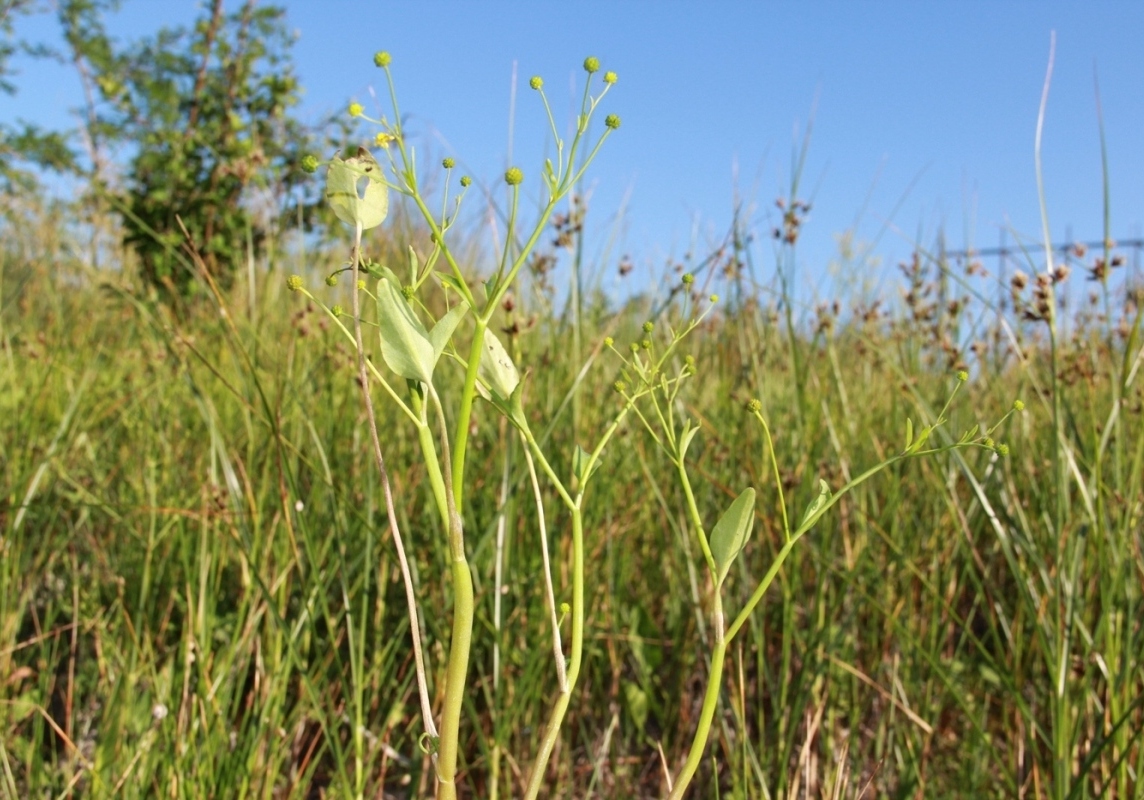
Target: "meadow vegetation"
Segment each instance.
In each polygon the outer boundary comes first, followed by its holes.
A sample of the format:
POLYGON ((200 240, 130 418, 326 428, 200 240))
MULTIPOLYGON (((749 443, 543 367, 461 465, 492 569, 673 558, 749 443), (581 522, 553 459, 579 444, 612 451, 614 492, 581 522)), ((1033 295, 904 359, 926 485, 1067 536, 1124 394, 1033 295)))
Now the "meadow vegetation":
MULTIPOLYGON (((954 262, 919 241, 896 296, 843 295, 806 307, 793 277, 800 239, 814 232, 795 180, 763 236, 743 219, 713 251, 661 267, 663 279, 618 301, 581 279, 616 267, 578 263, 586 207, 576 189, 578 135, 544 184, 556 201, 537 215, 511 194, 496 251, 442 199, 452 164, 411 165, 399 123, 381 120, 374 150, 393 159, 388 219, 324 244, 284 231, 258 267, 220 285, 189 239, 176 259, 198 293, 183 299, 160 290, 128 246, 93 270, 84 227, 59 225, 64 205, 25 197, 2 224, 0 291, 0 797, 431 797, 452 746, 457 797, 662 797, 691 768, 690 797, 1139 797, 1144 766, 1144 443, 1140 285, 1109 237, 1099 253, 1077 247, 1004 274, 973 257, 954 262), (454 325, 426 373, 380 344, 389 310, 454 325), (487 327, 516 376, 481 367, 487 327), (472 614, 465 668, 457 676, 457 617, 472 614), (746 520, 746 532, 719 526, 729 508, 746 520), (470 573, 467 600, 458 593, 458 558, 470 573), (358 339, 351 309, 368 304, 358 339)), ((586 149, 619 124, 583 125, 586 149)), ((362 178, 366 161, 330 162, 362 178)), ((600 95, 584 92, 588 118, 600 95)))

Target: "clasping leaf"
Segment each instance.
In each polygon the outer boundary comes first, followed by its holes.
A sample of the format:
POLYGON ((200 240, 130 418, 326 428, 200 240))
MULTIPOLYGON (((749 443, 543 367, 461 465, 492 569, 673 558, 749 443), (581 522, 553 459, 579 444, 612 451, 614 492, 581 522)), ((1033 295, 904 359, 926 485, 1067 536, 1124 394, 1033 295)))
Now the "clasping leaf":
POLYGON ((716 524, 710 537, 710 547, 716 569, 716 587, 721 586, 731 565, 745 546, 751 532, 753 519, 755 500, 755 489, 747 488, 737 497, 716 524))
POLYGON ((388 213, 388 190, 380 165, 366 148, 359 146, 357 155, 344 160, 336 156, 332 160, 327 173, 326 196, 331 207, 337 217, 351 226, 361 225, 363 230, 375 227, 383 222, 388 213), (364 180, 364 191, 359 191, 359 187, 364 180))

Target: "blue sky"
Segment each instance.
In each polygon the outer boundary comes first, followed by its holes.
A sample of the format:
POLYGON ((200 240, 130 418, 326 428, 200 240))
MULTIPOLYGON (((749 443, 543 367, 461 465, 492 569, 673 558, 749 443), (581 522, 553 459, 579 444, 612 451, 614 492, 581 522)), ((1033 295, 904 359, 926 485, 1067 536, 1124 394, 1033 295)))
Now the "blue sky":
MULTIPOLYGON (((400 101, 433 158, 451 154, 473 177, 495 182, 507 163, 513 64, 518 74, 513 160, 534 180, 545 151, 545 118, 527 79, 542 74, 559 121, 572 111, 571 83, 583 80, 582 61, 590 53, 620 76, 603 109, 624 119, 591 173, 591 252, 612 263, 629 253, 645 276, 693 248, 701 255, 726 232, 736 197, 753 209, 752 220, 763 237, 774 222, 773 200, 788 191, 793 145, 814 116, 803 194, 815 203, 799 249, 799 266, 811 292, 828 292, 837 234, 851 230, 889 266, 906 255, 919 232, 928 245, 941 225, 951 246, 995 247, 1003 228, 1038 240, 1040 226, 1033 157, 1034 130, 1052 30, 1058 37, 1043 152, 1048 208, 1054 238, 1098 239, 1102 230, 1100 147, 1093 74, 1099 75, 1110 164, 1113 236, 1140 236, 1144 217, 1144 2, 781 2, 390 2, 286 0, 289 23, 297 31, 296 68, 307 93, 300 113, 313 120, 356 99, 371 109, 370 87, 385 88, 371 58, 379 48, 391 51, 400 101)), ((18 97, 1 101, 0 114, 70 127, 79 98, 77 81, 65 68, 24 63, 18 97)), ((126 0, 110 30, 126 38, 193 17, 199 5, 189 0, 126 0)), ((51 18, 21 20, 18 35, 52 35, 51 18)), ((840 278, 848 282, 888 275, 886 268, 840 278)), ((767 275, 773 260, 768 246, 757 254, 767 275)))

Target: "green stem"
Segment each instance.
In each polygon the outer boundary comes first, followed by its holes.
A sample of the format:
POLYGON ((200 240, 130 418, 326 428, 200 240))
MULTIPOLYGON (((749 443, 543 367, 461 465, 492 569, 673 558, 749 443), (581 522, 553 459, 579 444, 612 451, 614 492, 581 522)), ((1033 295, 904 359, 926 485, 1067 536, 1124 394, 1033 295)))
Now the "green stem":
POLYGON ((680 800, 688 787, 702 759, 707 743, 722 684, 721 678, 726 654, 727 642, 723 635, 723 617, 719 595, 716 592, 715 630, 716 640, 712 653, 708 680, 701 712, 696 731, 688 756, 683 767, 675 780, 669 795, 669 800, 680 800))
POLYGON ((484 334, 488 323, 481 315, 477 315, 456 425, 452 463, 452 489, 455 502, 458 511, 463 508, 464 491, 464 476, 467 445, 478 376, 478 370, 484 344, 484 334))

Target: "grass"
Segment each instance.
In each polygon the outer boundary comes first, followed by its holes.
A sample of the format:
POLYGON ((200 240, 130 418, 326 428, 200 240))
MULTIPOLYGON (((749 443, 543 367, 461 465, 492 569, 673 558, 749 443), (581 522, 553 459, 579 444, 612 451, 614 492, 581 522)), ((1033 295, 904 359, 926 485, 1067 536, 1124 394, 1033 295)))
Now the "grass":
MULTIPOLYGON (((1138 293, 1084 306, 1057 332, 1054 362, 1031 288, 1013 285, 1014 303, 998 309, 980 265, 946 265, 920 248, 906 272, 906 302, 800 311, 768 304, 745 252, 716 253, 706 267, 731 298, 686 341, 699 373, 680 400, 702 431, 688 455, 699 513, 712 521, 747 484, 759 492, 754 536, 728 576, 723 602, 737 610, 784 544, 776 487, 796 514, 817 496, 819 478, 834 488, 904 448, 906 426, 932 423, 962 366, 974 375, 951 412, 950 432, 991 424, 1022 398, 1028 406, 993 434, 1011 453, 980 449, 899 464, 842 500, 798 546, 728 652, 711 740, 689 797, 1139 797, 1144 766, 1144 537, 1144 463, 1138 293), (756 397, 775 437, 777 476, 745 401, 756 397)), ((69 241, 47 222, 4 250, 0 378, 0 532, 0 797, 423 797, 432 791, 433 769, 424 748, 403 588, 357 388, 355 354, 315 305, 288 293, 281 269, 176 314, 144 293, 129 272, 85 272, 68 253, 69 241)), ((547 798, 661 796, 686 754, 702 706, 712 631, 702 609, 710 591, 671 464, 637 424, 626 423, 608 449, 584 516, 587 585, 583 669, 545 777, 547 798)), ((457 785, 466 798, 522 795, 556 683, 536 513, 526 460, 487 405, 477 404, 470 438, 465 530, 477 605, 457 785)), ((574 447, 616 415, 618 362, 603 352, 585 374, 568 354, 573 331, 589 353, 608 335, 630 343, 663 298, 646 298, 615 309, 586 299, 581 314, 548 315, 510 341, 521 365, 533 367, 529 408, 561 475, 569 473, 574 447), (579 379, 581 402, 563 403, 579 379)), ((378 404, 378 422, 422 608, 451 610, 442 575, 449 558, 415 434, 391 407, 378 404)), ((570 599, 568 520, 550 486, 541 481, 558 604, 570 599)), ((433 710, 443 704, 448 614, 422 616, 433 710)), ((333 267, 314 255, 304 275, 312 287, 333 267)))

